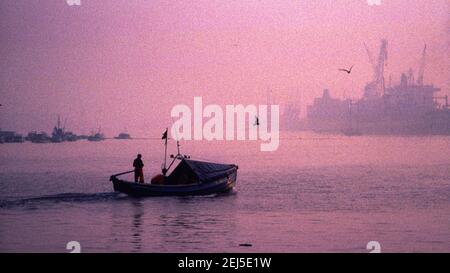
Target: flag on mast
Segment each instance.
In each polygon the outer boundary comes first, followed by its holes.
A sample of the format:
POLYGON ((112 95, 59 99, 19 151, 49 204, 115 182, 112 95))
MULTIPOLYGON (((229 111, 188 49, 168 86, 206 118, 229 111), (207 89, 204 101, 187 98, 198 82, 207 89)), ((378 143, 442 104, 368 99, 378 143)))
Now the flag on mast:
POLYGON ((166 129, 162 136, 162 139, 165 140, 165 144, 164 161, 164 165, 162 169, 162 172, 164 176, 166 175, 167 171, 166 165, 167 153, 167 145, 168 137, 167 132, 168 134, 168 128, 166 128, 166 129))

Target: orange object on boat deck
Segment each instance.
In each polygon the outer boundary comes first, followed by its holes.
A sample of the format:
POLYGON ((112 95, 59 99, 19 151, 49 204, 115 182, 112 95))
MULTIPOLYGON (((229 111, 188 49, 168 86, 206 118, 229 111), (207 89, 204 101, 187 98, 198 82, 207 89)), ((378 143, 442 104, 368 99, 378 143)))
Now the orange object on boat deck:
POLYGON ((164 184, 164 179, 165 179, 163 175, 162 174, 158 174, 154 176, 151 180, 151 184, 157 184, 161 185, 164 184))

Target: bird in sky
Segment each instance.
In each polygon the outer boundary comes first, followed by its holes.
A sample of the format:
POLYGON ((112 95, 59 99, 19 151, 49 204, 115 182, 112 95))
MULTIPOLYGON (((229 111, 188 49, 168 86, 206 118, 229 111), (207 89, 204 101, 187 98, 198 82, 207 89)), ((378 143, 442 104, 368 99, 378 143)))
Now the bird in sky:
POLYGON ((259 119, 256 115, 255 120, 254 126, 259 126, 260 125, 259 120, 259 119))
POLYGON ((345 69, 343 68, 337 70, 345 72, 349 74, 350 74, 352 70, 353 66, 353 65, 349 68, 351 69, 345 69))

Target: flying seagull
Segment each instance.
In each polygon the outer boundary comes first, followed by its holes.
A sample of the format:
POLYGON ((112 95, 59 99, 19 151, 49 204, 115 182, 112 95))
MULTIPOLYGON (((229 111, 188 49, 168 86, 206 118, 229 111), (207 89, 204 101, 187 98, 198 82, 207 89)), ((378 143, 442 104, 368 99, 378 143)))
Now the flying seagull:
POLYGON ((337 70, 345 72, 349 74, 351 73, 353 66, 353 65, 349 68, 351 69, 344 69, 342 68, 337 70))
POLYGON ((260 125, 259 120, 259 119, 256 115, 255 120, 254 126, 259 126, 260 125))

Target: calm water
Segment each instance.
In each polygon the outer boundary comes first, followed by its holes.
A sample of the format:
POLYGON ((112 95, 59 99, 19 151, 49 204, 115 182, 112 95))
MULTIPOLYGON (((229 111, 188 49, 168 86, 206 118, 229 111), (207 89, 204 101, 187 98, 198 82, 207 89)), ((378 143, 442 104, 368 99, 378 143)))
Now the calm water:
POLYGON ((373 240, 380 242, 382 252, 450 252, 450 137, 348 137, 284 133, 278 152, 259 152, 259 142, 196 142, 182 143, 182 151, 194 158, 239 164, 238 183, 235 193, 219 196, 185 197, 133 198, 114 193, 109 178, 111 174, 128 170, 137 151, 143 154, 146 180, 159 170, 163 155, 162 140, 135 140, 127 141, 111 140, 95 143, 84 141, 56 144, 0 144, 0 252, 67 252, 66 243, 74 240, 80 242, 83 252, 306 252, 367 252, 366 243, 373 240), (252 247, 238 246, 248 242, 252 247))

